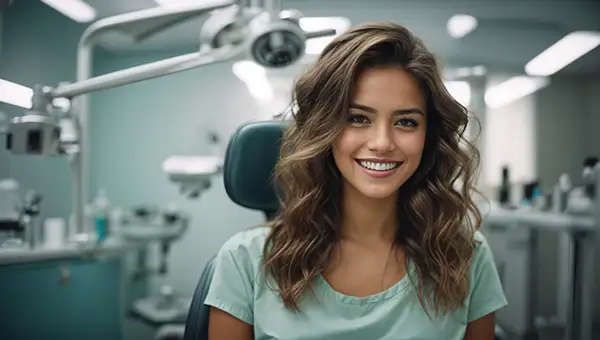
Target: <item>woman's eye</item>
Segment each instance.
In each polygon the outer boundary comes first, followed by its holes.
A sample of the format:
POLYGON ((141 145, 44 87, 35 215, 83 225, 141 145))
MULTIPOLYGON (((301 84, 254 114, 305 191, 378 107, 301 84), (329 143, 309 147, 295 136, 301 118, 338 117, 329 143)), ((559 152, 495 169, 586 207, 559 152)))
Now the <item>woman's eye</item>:
POLYGON ((352 124, 365 124, 369 123, 369 122, 368 118, 363 115, 359 115, 353 114, 348 117, 348 122, 352 124))
POLYGON ((410 127, 416 127, 419 125, 417 121, 413 119, 403 118, 399 120, 398 120, 396 124, 401 126, 410 127))

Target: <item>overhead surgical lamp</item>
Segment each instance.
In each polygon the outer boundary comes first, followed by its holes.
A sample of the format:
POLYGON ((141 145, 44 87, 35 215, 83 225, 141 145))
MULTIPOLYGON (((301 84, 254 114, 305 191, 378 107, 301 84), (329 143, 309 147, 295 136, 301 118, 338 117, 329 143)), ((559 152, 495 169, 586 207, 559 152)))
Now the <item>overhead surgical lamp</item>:
MULTIPOLYGON (((289 66, 302 58, 307 39, 335 35, 335 29, 306 32, 301 29, 298 22, 302 16, 298 11, 281 11, 281 0, 264 0, 264 7, 248 6, 245 1, 212 0, 193 5, 170 7, 160 7, 123 14, 99 20, 85 30, 79 42, 77 60, 77 82, 70 84, 61 84, 56 87, 36 86, 33 90, 32 106, 26 115, 14 118, 7 129, 6 140, 8 149, 14 154, 51 156, 69 154, 72 158, 73 180, 73 211, 78 232, 84 232, 88 229, 82 210, 89 198, 89 124, 88 120, 89 104, 89 93, 162 76, 216 63, 238 59, 249 59, 264 67, 279 68, 289 66), (101 34, 111 31, 119 31, 134 37, 137 42, 165 29, 193 17, 208 16, 201 28, 199 51, 98 76, 92 77, 93 46, 101 34), (56 107, 57 98, 68 101, 75 99, 67 115, 73 122, 76 138, 66 143, 61 139, 61 122, 64 118, 64 112, 56 107), (79 147, 73 148, 73 142, 79 147)), ((176 175, 170 174, 171 180, 179 180, 181 185, 189 185, 185 172, 179 170, 176 175)), ((216 167, 196 167, 204 169, 220 169, 216 167)))

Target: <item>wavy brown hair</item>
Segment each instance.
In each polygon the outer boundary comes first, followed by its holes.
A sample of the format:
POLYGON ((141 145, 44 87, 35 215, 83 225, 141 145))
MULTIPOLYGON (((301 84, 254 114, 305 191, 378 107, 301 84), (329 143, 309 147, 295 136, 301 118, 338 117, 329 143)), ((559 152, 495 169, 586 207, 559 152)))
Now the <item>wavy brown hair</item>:
POLYGON ((283 140, 280 160, 276 166, 275 177, 279 189, 282 206, 281 213, 270 224, 272 228, 264 249, 264 267, 275 282, 285 307, 299 310, 299 298, 311 288, 315 278, 324 272, 329 263, 332 251, 340 239, 342 181, 332 156, 332 146, 346 125, 346 117, 357 78, 364 69, 394 66, 403 68, 418 81, 427 103, 427 135, 421 163, 413 176, 399 189, 398 212, 397 245, 405 249, 406 259, 415 265, 417 277, 411 280, 417 289, 420 302, 427 312, 444 313, 462 307, 469 293, 469 268, 475 245, 474 234, 481 224, 481 216, 472 198, 479 161, 478 149, 463 137, 469 118, 468 111, 450 95, 443 82, 437 61, 420 40, 404 27, 390 23, 375 23, 358 26, 341 35, 328 45, 314 65, 297 80, 293 93, 295 104, 292 114, 292 122, 283 140), (456 189, 457 181, 461 181, 463 187, 456 189))

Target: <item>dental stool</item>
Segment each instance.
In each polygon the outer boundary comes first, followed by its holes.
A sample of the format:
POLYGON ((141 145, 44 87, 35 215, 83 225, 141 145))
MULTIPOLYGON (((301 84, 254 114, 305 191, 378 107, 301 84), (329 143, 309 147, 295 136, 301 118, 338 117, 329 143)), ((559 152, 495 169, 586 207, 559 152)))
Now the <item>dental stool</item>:
MULTIPOLYGON (((287 123, 280 121, 260 121, 246 124, 237 129, 231 137, 226 152, 223 171, 224 181, 226 191, 231 200, 242 207, 263 212, 266 219, 271 219, 279 209, 279 204, 273 184, 272 175, 276 163, 279 158, 280 144, 287 123)), ((207 263, 202 273, 194 294, 185 326, 184 340, 208 340, 208 320, 210 307, 203 304, 208 292, 214 269, 214 256, 207 263)))

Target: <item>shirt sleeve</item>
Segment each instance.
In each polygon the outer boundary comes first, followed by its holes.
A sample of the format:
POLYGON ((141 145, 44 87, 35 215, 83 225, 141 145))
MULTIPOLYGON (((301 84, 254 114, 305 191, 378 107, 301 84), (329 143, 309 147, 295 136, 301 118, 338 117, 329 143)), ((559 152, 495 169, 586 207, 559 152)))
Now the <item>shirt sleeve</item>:
POLYGON ((500 278, 494 260, 492 252, 484 236, 479 231, 475 237, 479 242, 475 251, 472 264, 470 296, 468 311, 468 323, 498 310, 506 306, 507 302, 501 283, 500 278))
POLYGON ((235 238, 226 243, 219 251, 215 259, 213 278, 206 298, 204 304, 217 308, 235 317, 248 324, 253 324, 253 310, 254 282, 252 274, 252 267, 249 261, 242 256, 246 254, 235 241, 235 238))

